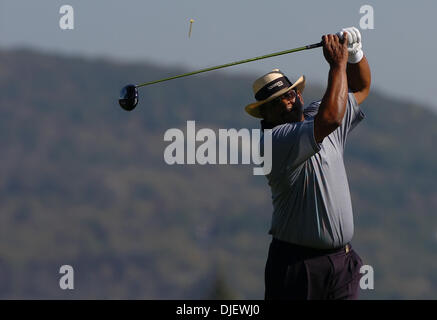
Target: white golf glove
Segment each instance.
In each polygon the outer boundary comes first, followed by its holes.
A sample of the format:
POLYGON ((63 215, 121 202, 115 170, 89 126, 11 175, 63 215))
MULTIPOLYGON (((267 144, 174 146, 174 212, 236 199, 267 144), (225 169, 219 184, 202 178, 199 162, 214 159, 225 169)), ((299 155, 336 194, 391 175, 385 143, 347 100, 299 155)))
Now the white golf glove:
POLYGON ((359 30, 357 28, 353 27, 347 27, 349 28, 344 28, 339 32, 336 34, 341 38, 342 38, 345 31, 348 35, 348 63, 352 63, 353 64, 358 63, 362 59, 364 55, 362 49, 361 35, 359 30))

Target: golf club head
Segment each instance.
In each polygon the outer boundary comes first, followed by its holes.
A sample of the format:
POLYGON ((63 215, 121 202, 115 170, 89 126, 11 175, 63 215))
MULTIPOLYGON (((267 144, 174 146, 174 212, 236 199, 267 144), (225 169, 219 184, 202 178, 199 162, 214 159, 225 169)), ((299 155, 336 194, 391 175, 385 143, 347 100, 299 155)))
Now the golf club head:
POLYGON ((119 103, 120 105, 124 110, 129 111, 133 110, 136 106, 138 102, 138 90, 136 86, 132 84, 126 85, 128 86, 123 87, 120 93, 119 103))

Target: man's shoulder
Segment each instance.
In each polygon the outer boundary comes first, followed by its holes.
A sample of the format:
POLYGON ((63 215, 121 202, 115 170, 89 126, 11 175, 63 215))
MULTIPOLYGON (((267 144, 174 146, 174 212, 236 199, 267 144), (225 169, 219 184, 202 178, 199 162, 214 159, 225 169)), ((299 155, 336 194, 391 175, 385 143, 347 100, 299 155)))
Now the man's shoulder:
POLYGON ((321 100, 311 102, 308 106, 307 105, 304 109, 304 117, 307 118, 313 117, 317 114, 321 101, 321 100))
POLYGON ((310 120, 306 119, 304 121, 294 122, 290 122, 277 125, 272 129, 272 133, 273 135, 277 135, 292 134, 298 131, 304 125, 310 120))
MULTIPOLYGON (((304 115, 305 119, 313 117, 317 114, 322 100, 321 99, 312 102, 304 108, 304 115)), ((351 92, 349 92, 348 95, 347 108, 351 108, 348 106, 358 105, 355 98, 354 94, 351 92)))

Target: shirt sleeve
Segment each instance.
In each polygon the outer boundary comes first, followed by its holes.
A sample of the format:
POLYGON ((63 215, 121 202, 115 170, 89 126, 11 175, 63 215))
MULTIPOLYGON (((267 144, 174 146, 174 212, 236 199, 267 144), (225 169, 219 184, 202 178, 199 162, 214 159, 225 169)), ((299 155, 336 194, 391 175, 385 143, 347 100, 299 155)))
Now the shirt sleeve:
POLYGON ((314 135, 314 119, 309 119, 302 122, 290 123, 285 124, 275 127, 272 132, 272 147, 273 157, 272 161, 273 165, 273 170, 277 169, 276 172, 282 172, 283 169, 289 168, 293 169, 297 167, 320 150, 320 146, 316 141, 314 135))
POLYGON ((345 114, 341 126, 334 132, 342 146, 344 147, 348 135, 365 117, 365 116, 357 102, 353 93, 349 91, 345 114))

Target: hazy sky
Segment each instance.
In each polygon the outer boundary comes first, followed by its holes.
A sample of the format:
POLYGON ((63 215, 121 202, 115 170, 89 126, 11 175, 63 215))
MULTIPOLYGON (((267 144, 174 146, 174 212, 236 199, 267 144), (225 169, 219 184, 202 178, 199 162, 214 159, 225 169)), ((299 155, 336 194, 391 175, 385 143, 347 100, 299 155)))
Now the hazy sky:
MULTIPOLYGON (((374 86, 402 99, 415 100, 429 104, 437 111, 437 103, 433 97, 437 87, 435 79, 437 43, 435 39, 437 8, 437 1, 369 1, 333 0, 329 1, 243 0, 162 0, 158 1, 136 0, 0 0, 0 48, 29 47, 50 51, 74 54, 109 57, 125 61, 146 61, 164 65, 184 65, 189 71, 284 50, 319 41, 322 34, 334 33, 343 27, 360 26, 360 7, 367 4, 374 8, 374 30, 362 30, 364 51, 371 65, 374 86), (70 4, 74 9, 75 30, 60 30, 60 6, 70 4), (194 19, 191 38, 188 38, 189 19, 194 19)), ((306 74, 309 86, 313 82, 326 82, 328 66, 324 59, 320 48, 227 68, 225 72, 250 73, 261 75, 277 67, 293 77, 306 74)), ((154 80, 145 75, 144 81, 154 80)))

